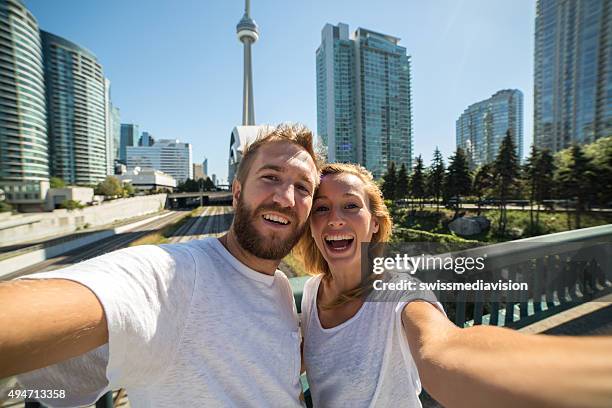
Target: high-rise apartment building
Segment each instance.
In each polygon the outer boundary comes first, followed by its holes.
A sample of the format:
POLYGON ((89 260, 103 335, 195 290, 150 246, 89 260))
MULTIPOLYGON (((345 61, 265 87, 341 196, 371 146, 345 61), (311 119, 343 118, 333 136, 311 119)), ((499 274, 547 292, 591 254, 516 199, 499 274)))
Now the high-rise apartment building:
POLYGON ((182 143, 178 140, 160 139, 152 146, 126 146, 128 171, 137 167, 144 168, 151 168, 161 171, 174 177, 177 181, 182 182, 189 178, 193 178, 192 146, 188 143, 182 143))
POLYGON ((40 205, 45 198, 49 183, 49 166, 44 75, 42 48, 37 21, 20 0, 0 0, 0 162, 0 188, 5 192, 6 200, 22 209, 26 207, 40 205))
POLYGON ((327 23, 322 30, 322 42, 316 52, 317 78, 317 132, 327 146, 328 160, 332 162, 354 162, 362 164, 377 177, 382 176, 392 161, 398 166, 404 164, 410 168, 412 164, 412 136, 410 56, 406 54, 406 48, 399 45, 399 38, 365 29, 359 27, 350 38, 348 24, 340 23, 336 26, 327 23))
POLYGON ((564 149, 573 143, 589 143, 601 137, 612 135, 612 3, 608 0, 538 0, 536 8, 534 87, 534 143, 539 148, 547 148, 554 152, 564 149))
POLYGON ((207 176, 208 178, 208 160, 209 159, 205 158, 202 164, 203 166, 203 171, 205 179, 207 176))
POLYGON ((139 126, 135 124, 121 124, 120 129, 120 146, 119 161, 125 164, 127 163, 127 147, 136 146, 138 142, 140 134, 139 131, 139 126))
POLYGON ((456 144, 463 149, 466 154, 471 170, 481 165, 493 162, 497 156, 502 141, 509 129, 514 139, 517 156, 520 160, 523 154, 523 93, 516 89, 513 90, 500 90, 490 98, 470 105, 456 121, 456 144))
POLYGON ((50 146, 51 175, 62 178, 66 183, 89 185, 103 181, 107 174, 107 128, 106 105, 107 86, 102 67, 93 53, 63 38, 41 30, 44 61, 47 99, 48 131, 50 146))

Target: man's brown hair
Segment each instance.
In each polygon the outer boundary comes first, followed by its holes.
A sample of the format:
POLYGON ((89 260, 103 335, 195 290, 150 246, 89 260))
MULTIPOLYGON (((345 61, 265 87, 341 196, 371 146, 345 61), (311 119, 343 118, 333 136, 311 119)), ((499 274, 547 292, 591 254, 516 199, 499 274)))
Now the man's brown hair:
MULTIPOLYGON (((246 178, 257 152, 262 145, 272 142, 290 142, 304 148, 312 158, 318 171, 320 167, 320 162, 313 145, 313 134, 306 126, 299 124, 280 124, 271 130, 260 132, 257 138, 254 142, 247 145, 242 154, 241 162, 237 171, 236 178, 242 185, 245 182, 246 178)), ((318 184, 318 179, 314 181, 318 184)))

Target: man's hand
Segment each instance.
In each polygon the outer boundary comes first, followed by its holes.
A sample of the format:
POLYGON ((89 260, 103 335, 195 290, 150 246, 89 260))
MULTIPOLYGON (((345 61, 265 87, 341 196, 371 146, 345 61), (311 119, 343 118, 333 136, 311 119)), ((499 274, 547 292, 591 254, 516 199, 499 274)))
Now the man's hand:
POLYGON ((36 280, 22 280, 0 283, 0 378, 6 377, 44 367, 83 354, 108 342, 108 333, 107 324, 103 308, 98 299, 90 289, 74 281, 59 279, 38 279, 36 280))
POLYGON ((424 386, 430 394, 446 407, 549 407, 612 407, 612 337, 570 337, 522 334, 509 329, 487 326, 476 326, 460 330, 432 305, 426 302, 416 301, 405 306, 402 316, 403 324, 410 348, 424 386))

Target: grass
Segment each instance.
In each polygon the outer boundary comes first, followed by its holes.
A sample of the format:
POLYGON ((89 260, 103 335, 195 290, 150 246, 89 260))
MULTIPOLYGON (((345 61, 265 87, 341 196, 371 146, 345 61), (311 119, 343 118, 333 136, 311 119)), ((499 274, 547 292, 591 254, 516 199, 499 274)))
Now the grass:
POLYGON ((192 218, 197 217, 204 211, 204 207, 198 207, 190 212, 190 214, 171 224, 167 225, 161 229, 145 235, 133 241, 128 245, 129 247, 141 245, 158 245, 167 243, 169 238, 188 220, 192 218))

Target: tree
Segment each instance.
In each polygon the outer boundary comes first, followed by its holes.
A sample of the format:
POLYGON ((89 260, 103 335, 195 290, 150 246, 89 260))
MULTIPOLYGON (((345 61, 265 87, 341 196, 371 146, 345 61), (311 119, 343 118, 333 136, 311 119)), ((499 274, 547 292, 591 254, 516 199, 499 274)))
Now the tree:
POLYGON ((396 189, 396 198, 399 199, 405 198, 408 196, 409 182, 409 178, 407 169, 405 164, 403 162, 398 173, 397 172, 396 189))
POLYGON ((597 188, 593 195, 593 197, 598 204, 605 207, 612 203, 612 136, 600 138, 593 143, 584 146, 583 149, 585 154, 590 160, 593 172, 597 174, 597 188))
POLYGON ((85 207, 80 201, 76 200, 65 200, 61 202, 59 207, 63 209, 67 209, 68 211, 72 211, 76 209, 81 209, 85 207))
POLYGON ((492 166, 489 164, 484 164, 478 168, 474 176, 472 187, 472 193, 477 196, 478 216, 481 212, 481 207, 482 201, 484 197, 494 185, 494 180, 492 170, 492 166))
POLYGON ((442 195, 442 192, 444 180, 445 166, 444 162, 443 157, 437 146, 433 156, 432 162, 428 176, 428 185, 430 189, 431 195, 435 198, 436 204, 436 211, 439 212, 439 200, 442 195))
POLYGON ((530 203, 530 230, 533 235, 539 227, 539 221, 540 207, 544 200, 550 199, 552 195, 552 191, 554 187, 553 176, 555 169, 553 157, 548 149, 540 151, 533 144, 531 153, 523 167, 523 172, 522 177, 526 185, 530 203), (534 203, 537 204, 534 220, 534 203))
POLYGON ((540 154, 535 144, 532 144, 530 156, 527 159, 523 168, 522 179, 526 182, 529 199, 530 209, 530 231, 533 235, 535 231, 534 224, 534 204, 536 201, 536 193, 538 182, 538 165, 540 154))
POLYGON ((50 188, 64 188, 66 185, 65 181, 61 178, 57 177, 51 177, 49 181, 50 181, 50 188))
POLYGON ((397 181, 397 176, 396 171, 395 164, 393 161, 388 168, 387 173, 383 177, 382 192, 385 199, 395 200, 396 187, 397 181))
POLYGON ((130 183, 124 183, 123 188, 123 195, 124 197, 133 196, 135 192, 135 190, 132 184, 130 183))
POLYGON ((516 147, 510 129, 507 130, 506 135, 502 141, 497 157, 493 165, 493 172, 497 189, 500 206, 500 210, 499 225, 498 229, 500 236, 504 236, 507 224, 507 201, 510 197, 517 183, 520 169, 516 151, 516 147))
POLYGON ((100 195, 107 197, 122 196, 123 194, 123 187, 121 181, 117 177, 111 176, 107 176, 105 180, 99 183, 95 188, 95 194, 100 195))
POLYGON ((215 190, 215 186, 210 177, 207 177, 203 184, 204 190, 205 191, 211 191, 215 190))
POLYGON ((423 199, 425 196, 425 186, 424 167, 423 160, 420 154, 416 159, 416 163, 414 167, 413 172, 410 179, 410 192, 411 196, 419 200, 421 209, 423 204, 423 199))
POLYGON ((199 192, 200 188, 198 182, 192 179, 188 178, 185 181, 178 184, 177 189, 180 192, 199 192))
POLYGON ((453 218, 457 218, 461 205, 461 196, 467 195, 470 193, 472 181, 466 157, 463 149, 457 148, 455 154, 449 158, 449 165, 446 174, 444 185, 444 195, 447 201, 450 200, 454 201, 455 213, 453 218))
POLYGON ((558 171, 558 180, 561 193, 566 197, 575 197, 576 201, 575 216, 575 222, 576 228, 581 228, 581 214, 585 209, 585 204, 591 201, 594 195, 593 189, 594 173, 591 164, 579 145, 575 144, 570 147, 570 154, 569 163, 558 171))

